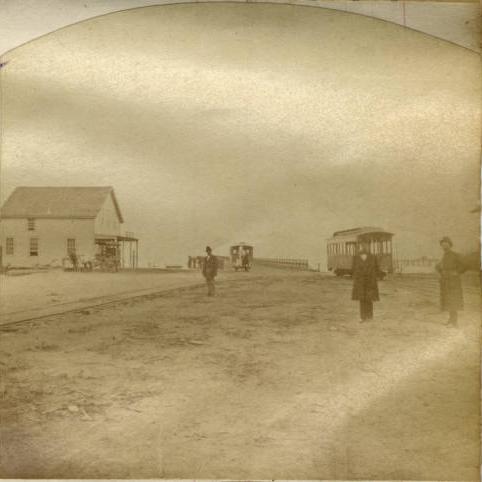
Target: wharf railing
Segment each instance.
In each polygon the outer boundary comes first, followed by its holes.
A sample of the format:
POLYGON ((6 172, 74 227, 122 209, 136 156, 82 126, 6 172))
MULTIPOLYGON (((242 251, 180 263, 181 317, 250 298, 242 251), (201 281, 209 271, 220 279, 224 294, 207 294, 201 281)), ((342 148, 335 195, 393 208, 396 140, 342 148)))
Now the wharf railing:
POLYGON ((406 259, 399 259, 397 258, 393 260, 393 265, 394 271, 399 273, 407 271, 422 271, 431 272, 435 270, 435 267, 439 260, 434 258, 430 258, 423 256, 425 257, 406 259))
POLYGON ((257 257, 253 259, 253 265, 259 265, 272 267, 276 268, 296 270, 310 270, 309 264, 307 259, 278 258, 257 258, 257 257))

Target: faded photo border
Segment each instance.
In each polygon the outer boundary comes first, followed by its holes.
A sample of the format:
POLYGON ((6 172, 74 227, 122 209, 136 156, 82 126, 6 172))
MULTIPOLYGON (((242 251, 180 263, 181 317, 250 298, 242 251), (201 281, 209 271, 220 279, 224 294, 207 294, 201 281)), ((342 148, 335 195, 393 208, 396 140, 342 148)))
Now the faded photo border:
MULTIPOLYGON (((272 0, 268 3, 275 3, 326 8, 353 13, 388 21, 445 40, 480 53, 481 15, 480 3, 476 1, 452 0, 340 0, 272 0)), ((38 2, 31 0, 0 0, 0 55, 28 42, 59 29, 85 20, 115 12, 142 7, 180 3, 196 3, 185 0, 71 0, 67 2, 60 0, 49 0, 38 2)), ((266 3, 261 0, 231 0, 243 3, 266 3)), ((210 3, 221 0, 205 0, 210 3)))

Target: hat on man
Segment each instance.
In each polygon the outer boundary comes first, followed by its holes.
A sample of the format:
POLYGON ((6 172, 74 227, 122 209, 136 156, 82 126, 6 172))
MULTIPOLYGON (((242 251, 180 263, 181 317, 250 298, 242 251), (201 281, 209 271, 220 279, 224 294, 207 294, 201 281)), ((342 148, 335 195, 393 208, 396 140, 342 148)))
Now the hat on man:
POLYGON ((206 252, 212 252, 212 250, 210 246, 207 246, 206 248, 206 252))
POLYGON ((453 244, 451 240, 448 236, 444 236, 440 241, 440 244, 444 243, 448 243, 452 248, 453 244))

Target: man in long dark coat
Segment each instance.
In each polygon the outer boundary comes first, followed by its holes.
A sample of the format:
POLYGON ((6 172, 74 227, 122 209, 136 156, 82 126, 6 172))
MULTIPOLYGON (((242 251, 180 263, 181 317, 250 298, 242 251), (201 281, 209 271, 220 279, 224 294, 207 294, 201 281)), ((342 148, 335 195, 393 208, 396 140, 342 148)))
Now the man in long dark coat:
POLYGON ((441 311, 449 311, 449 318, 446 325, 457 327, 458 311, 463 309, 463 297, 461 275, 466 269, 460 255, 452 251, 453 244, 450 238, 445 237, 440 240, 440 244, 444 252, 442 260, 437 264, 436 268, 440 276, 440 297, 441 311))
POLYGON ((380 274, 377 259, 374 255, 370 254, 367 245, 362 245, 358 254, 354 257, 352 270, 353 276, 353 280, 352 299, 360 302, 360 321, 363 322, 373 319, 373 302, 379 300, 378 282, 378 278, 380 274))
POLYGON ((212 254, 212 250, 209 246, 205 248, 207 256, 206 256, 203 263, 202 270, 203 276, 205 277, 208 289, 208 296, 214 296, 215 292, 215 285, 214 281, 217 274, 218 269, 217 258, 212 254))

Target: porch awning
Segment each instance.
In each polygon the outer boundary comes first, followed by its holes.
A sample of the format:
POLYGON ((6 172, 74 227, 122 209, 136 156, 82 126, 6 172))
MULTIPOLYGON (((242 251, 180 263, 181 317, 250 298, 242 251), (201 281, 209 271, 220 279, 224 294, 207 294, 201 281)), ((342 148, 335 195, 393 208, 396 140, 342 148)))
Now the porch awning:
POLYGON ((96 235, 95 238, 96 242, 101 241, 99 242, 106 241, 118 241, 131 242, 135 242, 139 239, 131 236, 127 236, 111 235, 112 236, 106 235, 96 235))
POLYGON ((138 238, 133 237, 129 236, 117 236, 117 240, 119 241, 123 241, 130 242, 138 241, 138 238))

